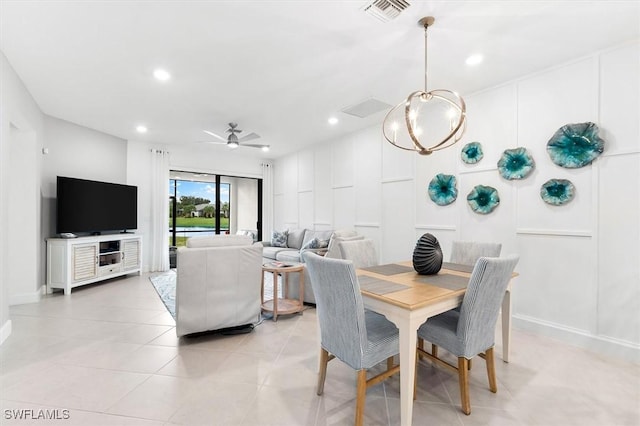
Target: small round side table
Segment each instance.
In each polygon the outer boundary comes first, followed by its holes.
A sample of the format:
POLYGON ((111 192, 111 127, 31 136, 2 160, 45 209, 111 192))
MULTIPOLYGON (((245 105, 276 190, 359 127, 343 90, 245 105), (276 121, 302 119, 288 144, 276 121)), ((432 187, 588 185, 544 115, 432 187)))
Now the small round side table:
POLYGON ((270 262, 262 265, 261 302, 262 311, 273 313, 273 321, 277 321, 277 316, 283 314, 289 314, 303 311, 304 283, 304 264, 300 263, 270 262), (289 275, 294 272, 299 273, 299 300, 292 299, 288 299, 289 275), (267 272, 272 273, 273 277, 273 299, 264 301, 264 277, 267 272), (282 275, 284 290, 283 298, 278 298, 278 275, 282 275))

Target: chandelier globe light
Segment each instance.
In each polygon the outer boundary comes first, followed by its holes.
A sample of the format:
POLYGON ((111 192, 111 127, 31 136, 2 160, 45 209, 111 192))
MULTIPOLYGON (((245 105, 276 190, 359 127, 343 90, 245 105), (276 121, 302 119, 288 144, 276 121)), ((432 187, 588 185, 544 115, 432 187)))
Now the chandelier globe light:
POLYGON ((424 56, 424 90, 415 91, 409 94, 407 98, 390 110, 383 122, 383 136, 390 143, 398 148, 416 152, 422 155, 428 155, 434 152, 451 146, 460 140, 466 128, 466 106, 464 100, 457 92, 445 89, 428 90, 427 81, 427 35, 428 29, 435 21, 434 17, 429 16, 421 19, 418 23, 424 30, 425 43, 424 56))

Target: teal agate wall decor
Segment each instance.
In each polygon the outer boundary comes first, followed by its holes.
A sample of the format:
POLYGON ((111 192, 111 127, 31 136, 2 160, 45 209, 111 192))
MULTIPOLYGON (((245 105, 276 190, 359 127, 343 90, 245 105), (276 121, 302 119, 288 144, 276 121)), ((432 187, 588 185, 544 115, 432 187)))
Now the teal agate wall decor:
POLYGON ((457 198, 458 191, 457 188, 457 181, 455 176, 439 173, 430 182, 428 189, 428 193, 431 200, 438 205, 443 206, 453 203, 457 198))
POLYGON ((571 181, 563 179, 550 179, 541 186, 540 193, 542 199, 547 203, 551 205, 563 205, 568 203, 573 199, 575 192, 575 187, 571 181))
POLYGON ((517 180, 526 178, 533 170, 535 166, 535 163, 532 157, 526 149, 522 147, 511 149, 505 150, 497 164, 500 175, 507 180, 517 180))
POLYGON ((430 275, 437 274, 440 270, 442 266, 443 258, 442 250, 436 237, 429 233, 425 233, 417 242, 413 254, 413 266, 417 273, 423 275, 430 275))
POLYGON ((477 185, 472 190, 467 196, 468 203, 473 211, 479 214, 490 214, 499 204, 500 200, 498 192, 495 188, 489 186, 477 185))
POLYGON ((461 153, 461 157, 463 162, 467 164, 474 164, 480 161, 483 157, 483 152, 481 144, 478 142, 470 142, 463 147, 461 153))
POLYGON ((598 135, 599 130, 596 124, 589 122, 584 123, 568 124, 557 130, 547 144, 547 151, 551 159, 555 164, 565 168, 579 168, 588 165, 602 153, 604 149, 604 142, 598 135))

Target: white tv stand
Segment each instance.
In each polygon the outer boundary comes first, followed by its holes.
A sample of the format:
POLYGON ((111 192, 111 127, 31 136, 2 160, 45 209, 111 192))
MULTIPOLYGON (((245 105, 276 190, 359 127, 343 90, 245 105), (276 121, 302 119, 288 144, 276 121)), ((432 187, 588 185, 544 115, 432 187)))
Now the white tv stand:
POLYGON ((142 236, 134 234, 111 234, 105 235, 70 238, 47 238, 47 289, 49 293, 54 289, 63 289, 65 295, 70 295, 72 288, 132 273, 141 274, 141 264, 142 236))

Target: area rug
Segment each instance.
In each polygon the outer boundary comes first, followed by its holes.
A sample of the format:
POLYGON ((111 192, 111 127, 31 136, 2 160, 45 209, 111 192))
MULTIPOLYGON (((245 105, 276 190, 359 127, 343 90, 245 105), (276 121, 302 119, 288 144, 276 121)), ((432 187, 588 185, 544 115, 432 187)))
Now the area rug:
MULTIPOLYGON (((176 319, 175 306, 176 282, 176 270, 172 268, 172 270, 150 276, 149 278, 160 298, 168 311, 174 319, 176 319)), ((264 294, 265 300, 271 299, 273 294, 273 283, 272 274, 265 274, 265 283, 264 294)), ((279 296, 282 297, 282 293, 281 286, 279 286, 279 296)))
POLYGON ((169 271, 154 275, 149 278, 160 298, 168 311, 176 320, 175 307, 176 273, 174 269, 169 271))

